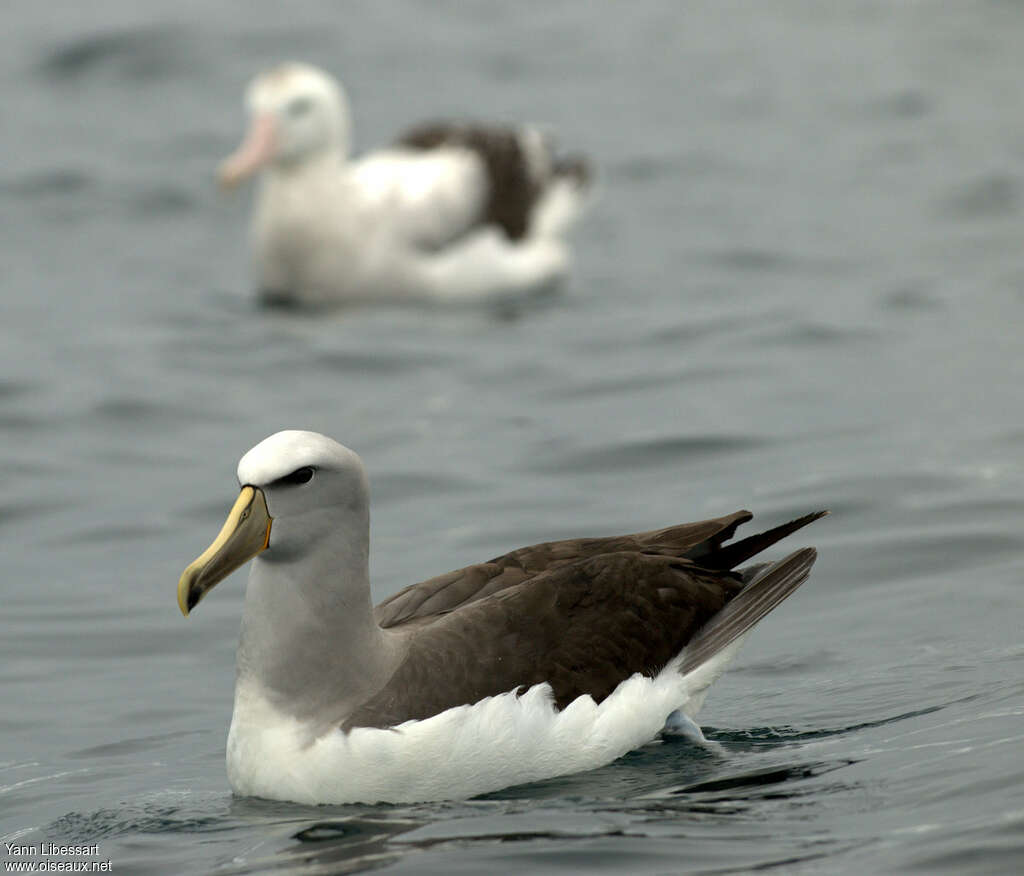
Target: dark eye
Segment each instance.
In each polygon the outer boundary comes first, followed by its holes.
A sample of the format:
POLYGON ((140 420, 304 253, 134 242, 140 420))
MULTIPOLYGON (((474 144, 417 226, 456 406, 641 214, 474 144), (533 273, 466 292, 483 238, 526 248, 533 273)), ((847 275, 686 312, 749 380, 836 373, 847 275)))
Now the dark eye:
POLYGON ((285 108, 287 114, 293 118, 297 118, 306 114, 313 108, 313 101, 308 97, 297 97, 289 102, 285 108))
POLYGON ((274 483, 274 485, 299 485, 307 483, 312 480, 314 473, 314 468, 306 466, 298 469, 293 472, 278 479, 274 483))

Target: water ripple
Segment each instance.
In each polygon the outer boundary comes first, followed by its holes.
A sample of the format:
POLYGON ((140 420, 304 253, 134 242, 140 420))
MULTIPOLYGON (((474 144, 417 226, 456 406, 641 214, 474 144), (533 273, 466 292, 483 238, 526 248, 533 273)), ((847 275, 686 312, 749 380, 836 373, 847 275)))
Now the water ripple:
POLYGON ((590 449, 564 453, 531 465, 530 470, 538 472, 567 471, 585 474, 616 473, 625 470, 659 468, 668 464, 690 464, 713 458, 741 453, 771 445, 773 440, 763 437, 724 434, 717 435, 679 436, 632 440, 590 449))
POLYGON ((47 169, 24 175, 18 178, 0 182, 0 190, 18 199, 31 200, 55 196, 78 195, 93 189, 96 184, 95 176, 85 170, 69 167, 47 169))
POLYGON ((1011 216, 1017 213, 1021 200, 1021 184, 1017 177, 1004 173, 993 173, 959 185, 942 200, 941 211, 950 217, 968 219, 1011 216))
POLYGON ((676 796, 729 791, 775 785, 791 781, 812 778, 852 765, 857 762, 849 758, 834 762, 817 762, 806 764, 767 768, 699 782, 666 792, 676 796))
POLYGON ((184 31, 169 27, 152 27, 133 30, 111 31, 74 38, 48 51, 39 62, 39 69, 45 76, 62 80, 79 79, 103 71, 110 71, 126 82, 151 80, 168 76, 184 69, 185 59, 183 52, 185 46, 184 31))
POLYGON ((803 321, 790 324, 785 327, 764 332, 758 340, 759 344, 766 346, 805 347, 820 347, 827 348, 849 344, 860 344, 866 341, 879 341, 884 335, 878 330, 873 328, 803 321))

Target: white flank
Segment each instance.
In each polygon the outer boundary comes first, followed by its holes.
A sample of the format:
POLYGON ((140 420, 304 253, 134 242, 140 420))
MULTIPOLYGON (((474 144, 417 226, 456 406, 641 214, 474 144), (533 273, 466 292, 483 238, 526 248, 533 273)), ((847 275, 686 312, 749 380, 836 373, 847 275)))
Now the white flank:
POLYGON ((584 695, 559 712, 554 709, 549 685, 537 685, 521 695, 507 693, 485 699, 473 705, 456 707, 425 720, 407 722, 391 729, 357 728, 346 734, 337 729, 312 740, 307 726, 275 710, 257 691, 239 687, 227 747, 227 773, 233 789, 239 794, 311 804, 329 804, 390 802, 401 803, 470 797, 511 786, 600 767, 655 738, 675 709, 692 718, 702 703, 707 686, 719 676, 740 646, 741 638, 685 677, 677 673, 678 658, 653 679, 635 675, 623 682, 600 705, 584 695))
MULTIPOLYGON (((244 145, 222 165, 221 182, 234 186, 258 171, 262 178, 250 227, 259 287, 268 294, 311 305, 363 300, 475 302, 537 294, 563 282, 569 271, 568 247, 562 238, 578 214, 585 184, 576 181, 568 187, 552 172, 553 155, 541 131, 528 127, 518 130, 533 183, 542 193, 521 239, 511 240, 494 224, 478 225, 490 200, 492 183, 485 158, 475 149, 448 144, 425 150, 397 146, 373 152, 360 160, 349 160, 350 125, 347 99, 341 85, 322 71, 303 64, 285 64, 254 79, 246 98, 253 121, 244 145)), ((532 198, 532 190, 496 195, 532 198)))

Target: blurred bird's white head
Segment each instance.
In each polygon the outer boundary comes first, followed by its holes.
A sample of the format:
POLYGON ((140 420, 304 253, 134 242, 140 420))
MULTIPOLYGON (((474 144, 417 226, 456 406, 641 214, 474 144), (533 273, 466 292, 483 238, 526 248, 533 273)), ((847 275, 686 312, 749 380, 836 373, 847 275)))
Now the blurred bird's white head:
POLYGON ((250 118, 248 132, 240 147, 222 163, 219 173, 221 185, 232 188, 264 167, 291 168, 319 155, 331 153, 346 157, 349 149, 349 115, 347 98, 341 85, 330 75, 312 66, 299 63, 286 63, 259 75, 248 85, 246 103, 250 118))

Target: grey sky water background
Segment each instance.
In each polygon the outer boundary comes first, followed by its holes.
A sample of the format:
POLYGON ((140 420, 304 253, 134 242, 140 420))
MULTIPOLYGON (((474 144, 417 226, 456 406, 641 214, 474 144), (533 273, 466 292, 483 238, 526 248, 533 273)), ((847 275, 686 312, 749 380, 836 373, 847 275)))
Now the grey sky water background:
POLYGON ((2 44, 0 320, 0 680, 0 840, 93 843, 120 873, 517 870, 639 872, 1007 872, 1019 867, 1024 840, 1021 764, 1022 382, 1019 324, 1024 301, 1024 100, 1019 78, 1024 11, 1017 3, 809 3, 459 4, 13 4, 5 8, 2 44), (410 582, 544 538, 633 531, 750 507, 765 525, 823 506, 835 513, 795 540, 822 552, 810 584, 763 623, 700 716, 715 747, 653 744, 604 769, 465 802, 405 807, 305 807, 232 798, 222 767, 244 572, 227 582, 185 623, 173 597, 178 573, 212 538, 234 496, 237 457, 271 431, 316 428, 355 448, 367 462, 374 496, 372 570, 378 599, 410 582), (242 136, 241 90, 253 73, 286 58, 314 62, 341 76, 351 94, 358 150, 385 143, 410 122, 436 115, 544 122, 568 148, 587 150, 600 168, 601 197, 575 234, 576 273, 565 296, 513 310, 361 310, 314 317, 261 311, 252 303, 245 236, 248 197, 223 198, 213 187, 214 166, 242 136))

